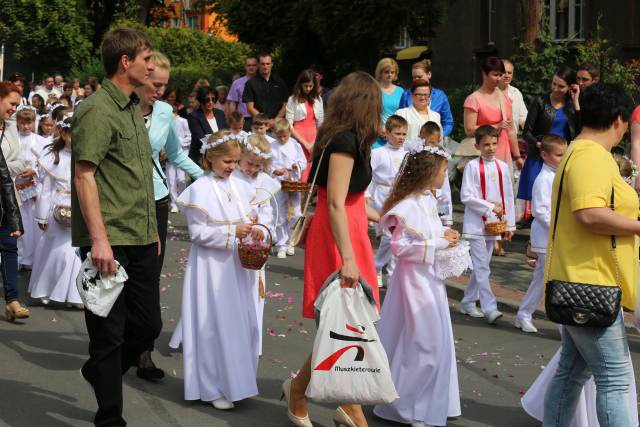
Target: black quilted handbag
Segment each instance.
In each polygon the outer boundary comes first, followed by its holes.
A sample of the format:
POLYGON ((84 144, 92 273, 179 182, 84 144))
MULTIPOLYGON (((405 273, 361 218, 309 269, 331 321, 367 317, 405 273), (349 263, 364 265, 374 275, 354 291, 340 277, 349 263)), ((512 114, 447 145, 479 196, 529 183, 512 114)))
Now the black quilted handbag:
MULTIPOLYGON (((613 324, 620 310, 621 297, 622 293, 620 286, 618 261, 615 253, 616 243, 615 236, 611 236, 612 251, 616 269, 617 286, 610 286, 595 284, 578 283, 556 280, 550 280, 546 283, 545 306, 547 317, 553 322, 566 325, 588 327, 607 327, 613 324)), ((563 167, 560 181, 556 206, 551 249, 554 243, 559 211, 565 169, 572 152, 563 167)), ((614 193, 612 188, 610 208, 614 210, 614 193)), ((549 254, 549 262, 551 263, 552 254, 549 254)))

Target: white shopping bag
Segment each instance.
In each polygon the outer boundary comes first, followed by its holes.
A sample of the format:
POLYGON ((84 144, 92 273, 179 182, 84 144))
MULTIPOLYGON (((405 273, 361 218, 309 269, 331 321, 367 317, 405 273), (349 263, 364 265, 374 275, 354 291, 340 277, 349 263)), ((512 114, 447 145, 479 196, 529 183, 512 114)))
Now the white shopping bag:
POLYGON ((110 277, 102 278, 97 267, 92 262, 90 251, 83 262, 79 273, 76 280, 76 285, 84 306, 90 311, 100 317, 107 317, 123 288, 124 284, 128 279, 128 275, 118 261, 116 261, 116 273, 110 277))
POLYGON ((392 380, 387 357, 374 325, 379 318, 370 287, 361 281, 356 288, 342 288, 338 271, 327 279, 315 303, 316 313, 316 322, 319 322, 318 331, 315 339, 311 364, 311 379, 305 395, 315 401, 360 404, 381 404, 393 402, 398 396, 392 380))

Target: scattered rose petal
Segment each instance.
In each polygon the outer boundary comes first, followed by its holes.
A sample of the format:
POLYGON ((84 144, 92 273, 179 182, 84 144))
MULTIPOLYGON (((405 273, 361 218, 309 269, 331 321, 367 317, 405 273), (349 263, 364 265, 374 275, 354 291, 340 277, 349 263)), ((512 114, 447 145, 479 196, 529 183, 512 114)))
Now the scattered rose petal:
POLYGON ((268 331, 269 335, 273 337, 277 335, 276 334, 275 330, 272 329, 268 329, 268 331))

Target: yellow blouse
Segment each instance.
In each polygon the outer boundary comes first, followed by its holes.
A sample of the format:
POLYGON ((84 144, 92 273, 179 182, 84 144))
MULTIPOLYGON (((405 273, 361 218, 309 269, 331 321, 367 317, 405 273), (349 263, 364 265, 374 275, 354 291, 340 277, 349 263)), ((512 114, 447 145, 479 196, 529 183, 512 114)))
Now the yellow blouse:
MULTIPOLYGON (((611 154, 602 145, 590 140, 575 140, 571 144, 558 169, 553 184, 551 227, 547 253, 552 254, 547 261, 546 278, 574 282, 616 286, 616 263, 612 252, 610 236, 591 232, 587 227, 579 223, 572 213, 582 209, 608 207, 610 203, 612 187, 614 191, 614 204, 615 212, 630 219, 637 220, 639 215, 639 200, 635 190, 624 181, 620 175, 618 167, 611 154), (558 223, 554 242, 551 241, 560 177, 565 164, 571 153, 572 154, 565 172, 558 223)), ((620 274, 620 284, 622 291, 622 305, 629 310, 634 310, 636 295, 636 281, 638 265, 638 239, 636 235, 616 236, 616 253, 620 274)))

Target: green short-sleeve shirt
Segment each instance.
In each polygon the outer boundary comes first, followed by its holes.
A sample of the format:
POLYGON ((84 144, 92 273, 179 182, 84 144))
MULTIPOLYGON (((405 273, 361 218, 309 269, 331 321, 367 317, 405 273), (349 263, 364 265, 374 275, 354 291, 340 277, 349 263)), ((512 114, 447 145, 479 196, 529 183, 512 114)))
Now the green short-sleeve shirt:
MULTIPOLYGON (((104 80, 101 89, 78 105, 72 120, 73 149, 72 162, 86 161, 96 165, 95 177, 100 201, 100 208, 111 246, 130 245, 144 245, 156 242, 158 238, 151 164, 152 152, 142 114, 137 104, 137 98, 134 94, 129 98, 109 80, 104 80)), ((78 203, 77 193, 72 185, 72 244, 77 247, 91 246, 92 242, 78 203)), ((71 168, 73 177, 75 168, 71 168)))

